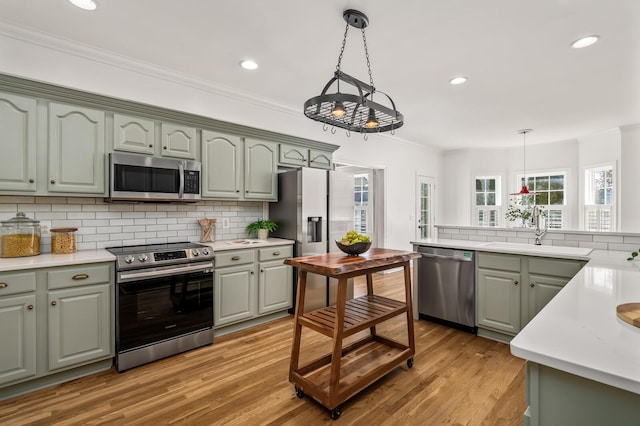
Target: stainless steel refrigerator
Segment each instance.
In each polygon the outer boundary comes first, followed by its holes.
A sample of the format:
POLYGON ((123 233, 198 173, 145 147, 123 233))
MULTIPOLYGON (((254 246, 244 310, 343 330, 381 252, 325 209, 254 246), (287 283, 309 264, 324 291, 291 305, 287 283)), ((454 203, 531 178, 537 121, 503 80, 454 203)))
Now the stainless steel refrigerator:
MULTIPOLYGON (((269 218, 278 223, 278 229, 271 233, 272 236, 296 241, 294 253, 296 257, 307 256, 339 251, 333 240, 338 240, 349 230, 354 228, 354 174, 308 168, 302 168, 278 173, 278 186, 279 202, 269 204, 269 218)), ((307 276, 307 290, 304 310, 307 311, 334 304, 337 291, 337 280, 310 273, 307 276)), ((353 279, 348 283, 347 298, 353 298, 353 279)), ((294 302, 297 288, 297 269, 294 267, 294 302)))

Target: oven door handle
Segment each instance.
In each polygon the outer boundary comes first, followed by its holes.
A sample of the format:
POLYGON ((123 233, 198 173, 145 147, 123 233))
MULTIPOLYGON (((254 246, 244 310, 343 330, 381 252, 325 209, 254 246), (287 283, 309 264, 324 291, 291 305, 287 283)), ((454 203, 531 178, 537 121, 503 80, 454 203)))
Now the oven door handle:
POLYGON ((179 165, 179 189, 178 198, 182 199, 183 197, 184 199, 184 172, 185 174, 184 165, 184 161, 181 161, 179 165))
POLYGON ((212 261, 202 264, 178 267, 172 267, 168 269, 138 272, 120 273, 118 276, 118 282, 128 282, 136 280, 140 280, 149 279, 196 272, 212 272, 214 266, 212 261))

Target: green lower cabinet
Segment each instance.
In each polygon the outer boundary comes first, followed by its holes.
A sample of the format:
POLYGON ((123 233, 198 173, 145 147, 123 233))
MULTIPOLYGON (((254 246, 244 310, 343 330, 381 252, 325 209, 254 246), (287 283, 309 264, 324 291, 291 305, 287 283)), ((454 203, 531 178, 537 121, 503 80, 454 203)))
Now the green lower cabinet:
POLYGON ((49 339, 48 343, 49 369, 53 370, 110 356, 111 352, 110 333, 111 327, 110 294, 111 286, 106 284, 50 291, 48 295, 48 311, 49 339))
POLYGON ((221 268, 216 268, 214 275, 215 297, 214 308, 214 327, 217 328, 240 321, 252 318, 255 314, 254 267, 253 263, 243 265, 221 268))
POLYGON ((0 354, 0 385, 36 375, 36 298, 35 294, 0 297, 0 354))
POLYGON ((634 393, 529 361, 527 361, 526 386, 527 406, 522 423, 532 426, 559 425, 600 426, 604 425, 627 426, 640 426, 640 394, 634 393))
POLYGON ((544 307, 571 279, 584 265, 586 261, 567 259, 561 259, 479 252, 477 256, 476 289, 476 318, 478 329, 478 335, 508 342, 533 318, 541 311, 544 307))
POLYGON ((520 273, 478 268, 477 277, 478 277, 477 288, 477 325, 514 335, 520 331, 520 318, 521 296, 520 273))
POLYGON ((259 274, 259 297, 258 310, 259 314, 263 314, 290 308, 292 305, 293 296, 292 279, 292 271, 290 266, 283 264, 282 260, 277 261, 265 262, 259 264, 260 271, 259 274))

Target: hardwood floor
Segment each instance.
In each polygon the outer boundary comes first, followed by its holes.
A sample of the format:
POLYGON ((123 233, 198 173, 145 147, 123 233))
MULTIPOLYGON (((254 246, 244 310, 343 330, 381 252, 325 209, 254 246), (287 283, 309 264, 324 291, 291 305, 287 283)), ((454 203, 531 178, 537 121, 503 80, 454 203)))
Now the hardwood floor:
MULTIPOLYGON (((507 345, 425 321, 415 321, 416 352, 414 366, 410 370, 404 364, 344 404, 342 416, 336 421, 331 420, 327 410, 307 397, 299 399, 287 379, 294 321, 289 317, 247 330, 217 338, 212 345, 139 367, 121 374, 111 370, 0 402, 0 425, 70 425, 74 424, 155 425, 177 424, 200 425, 397 425, 521 425, 525 408, 524 379, 525 361, 512 356, 507 345)), ((385 275, 376 274, 374 280, 375 293, 403 300, 402 271, 385 275)), ((329 351, 330 340, 309 330, 304 330, 302 338, 304 352, 310 359, 329 351)), ((406 337, 406 325, 400 317, 378 326, 379 333, 391 335, 400 340, 406 337)), ((357 279, 355 295, 366 293, 365 281, 357 279)))

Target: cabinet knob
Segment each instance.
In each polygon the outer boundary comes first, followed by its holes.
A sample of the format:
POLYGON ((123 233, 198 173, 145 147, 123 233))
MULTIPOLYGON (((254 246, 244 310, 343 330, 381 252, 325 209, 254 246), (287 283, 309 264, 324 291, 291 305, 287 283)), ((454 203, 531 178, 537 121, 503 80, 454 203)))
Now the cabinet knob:
POLYGON ((237 190, 236 189, 236 193, 239 193, 241 191, 237 190))
POLYGON ((167 150, 167 146, 163 146, 163 149, 166 150, 167 150))
POLYGON ((533 288, 535 285, 534 281, 533 283, 532 281, 530 284, 530 288, 531 286, 533 288))
POLYGON ((57 182, 55 180, 51 180, 50 182, 51 184, 55 184, 57 182))
POLYGON ((29 183, 33 183, 36 181, 33 179, 29 179, 29 183))
POLYGON ((89 275, 87 274, 77 274, 72 277, 73 280, 84 280, 89 278, 89 275))
POLYGON ((57 303, 55 300, 51 302, 52 307, 53 306, 56 306, 57 304, 57 303))
POLYGON ((8 284, 4 283, 0 283, 0 289, 8 287, 8 284))
POLYGON ((153 144, 149 144, 148 147, 152 148, 153 146, 153 144))
POLYGON ((253 275, 254 275, 254 271, 251 271, 250 274, 253 275))
POLYGON ((30 304, 30 305, 27 306, 28 311, 29 310, 33 310, 34 306, 30 304))
POLYGON ((262 269, 259 271, 263 273, 264 271, 264 269, 262 269))
POLYGON ((514 282, 514 285, 518 285, 519 283, 516 279, 514 282))
POLYGON ((248 193, 249 191, 250 190, 245 190, 245 193, 248 193))

